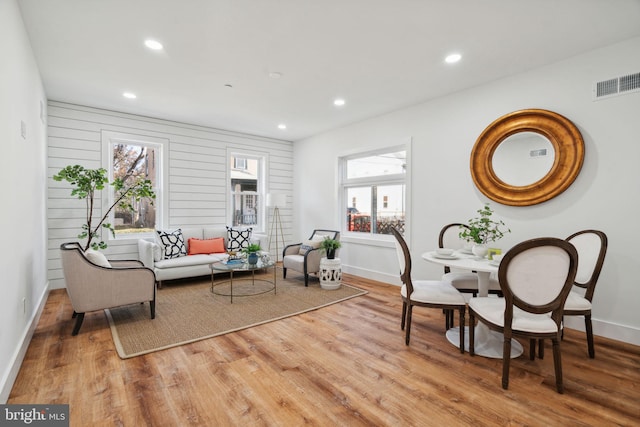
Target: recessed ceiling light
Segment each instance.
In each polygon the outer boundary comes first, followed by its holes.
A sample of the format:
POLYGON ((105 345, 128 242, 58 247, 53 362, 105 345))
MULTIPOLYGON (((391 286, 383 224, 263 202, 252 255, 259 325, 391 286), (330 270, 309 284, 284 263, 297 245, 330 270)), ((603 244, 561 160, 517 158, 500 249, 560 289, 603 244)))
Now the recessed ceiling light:
POLYGON ((273 71, 275 72, 269 72, 269 77, 273 79, 278 79, 282 77, 282 73, 273 71))
POLYGON ((445 62, 450 63, 450 64, 458 62, 461 58, 461 55, 457 53, 454 53, 449 55, 445 58, 445 62))
POLYGON ((163 45, 159 42, 155 40, 150 39, 146 39, 144 43, 149 49, 156 50, 161 50, 163 49, 163 45))
POLYGON ((334 105, 337 106, 341 106, 345 105, 345 100, 340 98, 334 100, 334 105))
POLYGON ((286 124, 279 124, 278 127, 279 129, 284 130, 287 128, 286 124))
POLYGON ((138 97, 133 93, 129 92, 128 92, 124 92, 123 95, 124 97, 130 99, 134 99, 138 97))

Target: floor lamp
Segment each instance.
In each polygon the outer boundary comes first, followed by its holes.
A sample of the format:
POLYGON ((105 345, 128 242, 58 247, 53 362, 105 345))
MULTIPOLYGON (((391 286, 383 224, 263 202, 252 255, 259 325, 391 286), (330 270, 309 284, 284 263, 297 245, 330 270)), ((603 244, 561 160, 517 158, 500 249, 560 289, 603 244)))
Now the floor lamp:
POLYGON ((266 197, 266 207, 274 207, 273 213, 269 236, 269 252, 271 252, 271 248, 272 240, 275 240, 276 259, 275 260, 277 264, 279 255, 278 239, 281 239, 283 250, 284 248, 284 242, 283 231, 279 209, 280 207, 284 207, 286 203, 286 195, 281 193, 268 193, 266 197))

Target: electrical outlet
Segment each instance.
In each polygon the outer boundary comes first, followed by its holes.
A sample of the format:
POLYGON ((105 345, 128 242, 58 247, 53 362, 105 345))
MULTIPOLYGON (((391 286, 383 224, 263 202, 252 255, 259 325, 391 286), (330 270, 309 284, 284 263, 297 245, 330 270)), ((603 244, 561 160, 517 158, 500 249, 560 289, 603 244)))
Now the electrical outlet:
POLYGON ((25 122, 23 121, 21 121, 21 134, 22 138, 26 140, 27 126, 25 122))

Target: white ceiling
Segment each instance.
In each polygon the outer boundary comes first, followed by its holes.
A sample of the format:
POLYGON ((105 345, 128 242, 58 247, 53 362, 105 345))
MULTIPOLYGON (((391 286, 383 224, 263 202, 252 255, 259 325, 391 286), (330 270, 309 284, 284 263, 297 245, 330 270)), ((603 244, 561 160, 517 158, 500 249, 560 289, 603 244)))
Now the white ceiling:
POLYGON ((344 125, 564 59, 580 53, 640 35, 640 0, 184 0, 18 0, 49 99, 57 100, 287 140, 297 140, 344 125), (164 44, 164 52, 151 52, 142 43, 147 38, 153 38, 164 44), (464 55, 457 65, 444 64, 443 58, 453 51, 464 55), (345 98, 346 105, 338 109, 332 104, 335 97, 345 98), (138 94, 133 101, 122 97, 124 90, 138 94), (283 73, 280 79, 269 78, 271 72, 283 73), (287 130, 277 129, 278 123, 287 123, 287 130))

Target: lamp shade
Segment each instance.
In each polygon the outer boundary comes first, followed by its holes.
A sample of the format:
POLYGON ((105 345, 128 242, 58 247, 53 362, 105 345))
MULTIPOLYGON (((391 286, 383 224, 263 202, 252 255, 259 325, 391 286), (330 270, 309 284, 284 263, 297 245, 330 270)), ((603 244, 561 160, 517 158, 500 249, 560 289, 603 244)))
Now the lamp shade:
POLYGON ((266 206, 269 207, 282 207, 286 205, 286 194, 282 193, 268 193, 266 197, 266 206))

